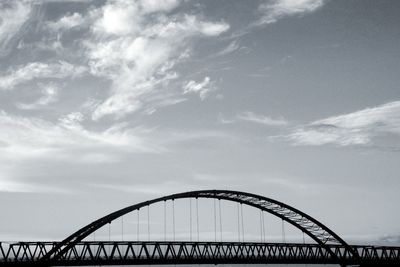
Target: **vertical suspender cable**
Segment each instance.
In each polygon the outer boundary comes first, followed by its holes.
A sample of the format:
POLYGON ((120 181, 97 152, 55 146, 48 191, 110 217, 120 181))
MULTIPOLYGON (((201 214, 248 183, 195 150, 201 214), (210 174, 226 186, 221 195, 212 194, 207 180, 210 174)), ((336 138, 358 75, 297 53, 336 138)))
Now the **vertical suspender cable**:
MULTIPOLYGON (((111 222, 109 222, 108 233, 108 239, 109 243, 108 246, 108 252, 110 255, 110 248, 111 244, 110 246, 111 236, 110 238, 111 234, 111 222)), ((108 258, 110 256, 109 254, 108 258)))
POLYGON ((220 198, 218 203, 219 205, 219 215, 220 231, 220 240, 222 243, 222 221, 221 206, 221 201, 220 198))
POLYGON ((124 233, 124 222, 123 218, 125 217, 121 216, 121 238, 123 242, 124 240, 124 235, 123 237, 124 233))
POLYGON ((150 209, 148 204, 147 209, 147 220, 148 228, 147 226, 148 234, 148 241, 150 241, 150 209))
POLYGON ((138 223, 140 223, 139 219, 140 215, 140 209, 138 209, 137 212, 137 236, 136 234, 137 238, 137 241, 139 241, 140 224, 138 223))
POLYGON ((302 234, 303 236, 303 244, 305 244, 305 234, 303 230, 302 234))
POLYGON ((109 222, 108 227, 109 225, 108 230, 108 240, 110 243, 111 239, 110 237, 111 235, 111 222, 109 222))
POLYGON ((240 214, 239 207, 239 203, 237 203, 237 225, 238 229, 237 227, 238 231, 238 242, 240 242, 240 214))
POLYGON ((196 198, 196 217, 197 229, 196 227, 197 231, 197 241, 199 241, 199 231, 200 233, 199 228, 199 215, 198 202, 198 198, 196 198))
POLYGON ((262 210, 259 210, 259 214, 260 230, 260 242, 263 242, 263 234, 262 219, 262 210))
POLYGON ((283 243, 286 243, 285 232, 284 224, 284 220, 282 218, 282 239, 283 243))
POLYGON ((175 211, 174 198, 172 201, 173 216, 173 241, 175 241, 175 211))
POLYGON ((213 199, 214 209, 214 240, 216 243, 217 239, 216 241, 217 237, 217 230, 216 215, 216 199, 213 199))
POLYGON ((167 226, 167 222, 166 222, 167 220, 166 215, 167 217, 166 212, 166 200, 164 200, 164 241, 166 241, 166 236, 167 228, 166 230, 167 226))
POLYGON ((264 215, 264 211, 262 211, 262 220, 263 234, 263 242, 266 242, 266 237, 265 222, 264 215))
POLYGON ((243 211, 243 206, 241 202, 240 204, 241 212, 241 216, 242 230, 242 242, 244 242, 244 226, 243 211))
POLYGON ((192 201, 191 203, 192 199, 190 197, 189 202, 189 206, 190 222, 190 241, 192 241, 192 201))

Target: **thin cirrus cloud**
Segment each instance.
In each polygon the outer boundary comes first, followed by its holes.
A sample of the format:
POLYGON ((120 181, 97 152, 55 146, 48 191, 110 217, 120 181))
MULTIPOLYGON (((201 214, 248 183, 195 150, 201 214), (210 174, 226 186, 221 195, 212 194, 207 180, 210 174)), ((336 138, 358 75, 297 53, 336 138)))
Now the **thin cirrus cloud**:
POLYGON ((325 2, 324 0, 266 0, 259 6, 258 11, 261 13, 261 17, 257 20, 256 25, 261 25, 274 23, 283 18, 297 15, 297 16, 310 13, 315 11, 323 6, 325 2))
POLYGON ((400 101, 395 101, 375 107, 363 109, 352 113, 331 117, 313 122, 303 127, 297 129, 286 137, 296 145, 312 145, 317 146, 330 144, 342 146, 359 145, 370 145, 378 142, 384 140, 384 137, 392 136, 395 138, 400 138, 400 101))
POLYGON ((271 117, 260 114, 255 113, 251 111, 245 111, 237 114, 234 118, 230 119, 223 118, 222 116, 219 117, 219 121, 223 124, 229 124, 241 121, 249 122, 267 126, 286 126, 289 124, 288 121, 283 118, 271 118, 271 117))
POLYGON ((289 123, 285 120, 286 119, 280 118, 275 119, 267 116, 257 114, 253 112, 249 111, 244 111, 246 112, 239 113, 236 118, 243 121, 247 121, 260 124, 271 126, 285 126, 289 123))
POLYGON ((21 84, 26 83, 33 80, 40 79, 47 79, 51 78, 60 79, 70 77, 74 78, 80 76, 86 72, 87 68, 83 66, 77 66, 64 61, 58 61, 60 62, 49 63, 35 62, 20 66, 16 69, 11 69, 7 71, 7 72, 0 76, 0 89, 5 90, 12 90, 17 86, 21 84))
POLYGON ((42 89, 41 91, 42 95, 41 97, 32 103, 17 103, 16 106, 21 109, 26 110, 33 110, 42 108, 47 106, 58 101, 58 96, 60 89, 56 84, 52 83, 48 84, 43 84, 39 85, 42 89))
POLYGON ((10 1, 6 0, 0 2, 0 56, 8 51, 8 46, 10 42, 17 34, 25 22, 29 19, 29 15, 32 9, 30 1, 10 1))
POLYGON ((93 37, 85 42, 90 69, 93 75, 107 78, 111 81, 110 94, 108 98, 102 101, 93 111, 92 118, 98 120, 107 115, 113 115, 120 118, 142 109, 152 109, 149 105, 154 108, 157 104, 152 101, 159 92, 169 90, 168 85, 180 76, 173 68, 179 63, 186 59, 189 55, 186 51, 190 50, 190 40, 194 37, 216 37, 229 29, 229 25, 224 22, 213 22, 202 19, 194 15, 183 14, 178 12, 171 14, 169 13, 179 5, 181 1, 165 1, 163 5, 154 5, 153 1, 127 1, 109 2, 94 13, 91 29, 93 37))
POLYGON ((242 50, 246 52, 250 51, 249 50, 249 48, 240 45, 238 40, 235 40, 231 42, 226 46, 218 52, 210 56, 213 56, 211 57, 225 56, 238 51, 242 50))
POLYGON ((148 153, 158 153, 162 150, 151 142, 147 142, 145 136, 148 130, 139 128, 130 128, 125 124, 116 124, 101 132, 90 131, 81 126, 85 116, 78 112, 71 113, 59 119, 58 122, 54 123, 38 118, 33 118, 11 115, 1 110, 0 115, 0 149, 3 158, 9 158, 21 160, 28 158, 57 158, 57 156, 66 159, 80 160, 91 154, 107 150, 109 155, 114 154, 111 152, 148 153))

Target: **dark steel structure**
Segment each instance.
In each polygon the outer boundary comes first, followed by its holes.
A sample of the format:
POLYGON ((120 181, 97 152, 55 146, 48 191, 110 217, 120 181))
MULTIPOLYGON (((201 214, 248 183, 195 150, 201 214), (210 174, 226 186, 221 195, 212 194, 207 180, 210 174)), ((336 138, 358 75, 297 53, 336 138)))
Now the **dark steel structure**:
POLYGON ((361 266, 400 266, 400 247, 390 247, 351 246, 326 226, 312 217, 290 206, 278 201, 258 195, 236 191, 220 190, 201 190, 175 194, 147 201, 124 208, 101 218, 80 229, 60 242, 21 242, 8 245, 0 243, 0 266, 30 266, 34 265, 43 266, 84 265, 129 265, 152 264, 188 264, 281 263, 307 263, 311 264, 324 263, 331 263, 346 266, 352 265, 361 266), (272 214, 293 225, 314 240, 317 244, 225 242, 83 242, 82 240, 103 226, 128 213, 159 202, 185 198, 207 198, 231 201, 251 206, 272 214))
POLYGON ((338 264, 346 266, 399 266, 400 258, 400 247, 351 246, 352 250, 358 253, 359 257, 355 258, 347 248, 340 245, 329 245, 329 251, 317 244, 275 243, 229 242, 145 242, 103 241, 96 242, 79 242, 61 257, 45 262, 39 260, 60 243, 56 242, 22 242, 6 246, 4 244, 0 246, 0 255, 2 259, 0 266, 22 266, 73 266, 96 265, 147 265, 194 264, 267 264, 271 263, 280 264, 338 264), (331 255, 330 251, 334 251, 335 257, 331 255))

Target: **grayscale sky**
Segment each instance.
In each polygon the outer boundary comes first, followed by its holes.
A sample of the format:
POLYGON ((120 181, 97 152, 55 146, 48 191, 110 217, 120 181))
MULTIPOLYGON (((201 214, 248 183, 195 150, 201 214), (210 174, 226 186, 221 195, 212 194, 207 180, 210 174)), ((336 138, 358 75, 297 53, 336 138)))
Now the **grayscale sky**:
POLYGON ((45 0, 1 0, 0 5, 0 211, 0 240, 37 239, 60 239, 94 219, 123 206, 170 193, 201 189, 230 189, 252 192, 280 200, 312 215, 347 239, 400 242, 400 86, 400 0, 201 0, 71 1, 45 0))

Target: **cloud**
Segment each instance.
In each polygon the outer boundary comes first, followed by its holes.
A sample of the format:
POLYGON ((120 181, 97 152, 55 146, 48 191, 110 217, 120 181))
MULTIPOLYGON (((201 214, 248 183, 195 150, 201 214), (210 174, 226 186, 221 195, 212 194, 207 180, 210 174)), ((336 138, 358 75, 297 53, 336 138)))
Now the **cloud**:
POLYGON ((207 75, 202 82, 197 82, 193 80, 191 80, 185 83, 183 87, 183 94, 194 93, 198 94, 201 100, 205 100, 207 97, 211 92, 216 90, 216 88, 213 82, 212 83, 210 79, 207 75))
POLYGON ((127 124, 115 124, 108 128, 102 131, 92 131, 85 129, 82 123, 84 120, 84 115, 78 112, 74 112, 62 117, 55 123, 50 122, 42 119, 17 116, 11 115, 1 110, 0 115, 0 144, 1 158, 15 159, 19 160, 33 158, 41 158, 79 160, 93 154, 101 154, 106 156, 121 153, 159 153, 163 149, 147 141, 145 137, 149 131, 141 127, 129 128, 127 124))
MULTIPOLYGON (((172 97, 178 94, 177 88, 169 85, 180 76, 172 69, 189 56, 190 42, 194 37, 212 37, 217 36, 229 29, 229 25, 223 22, 212 22, 200 19, 196 16, 177 12, 169 14, 179 6, 180 1, 165 0, 156 2, 150 1, 111 1, 97 10, 92 12, 93 21, 92 26, 92 38, 85 43, 90 69, 93 75, 107 78, 112 82, 108 98, 98 104, 92 115, 93 120, 97 120, 107 115, 113 115, 120 118, 139 110, 155 110, 159 105, 154 100, 160 94, 165 95, 168 91, 172 97)), ((163 103, 178 103, 175 101, 169 101, 163 103)))
POLYGON ((181 1, 179 0, 165 0, 161 1, 157 0, 142 0, 141 2, 140 0, 141 9, 142 7, 144 13, 150 13, 164 11, 164 12, 168 12, 174 9, 178 6, 181 1))
POLYGON ((245 112, 238 113, 234 118, 228 119, 225 118, 220 114, 218 119, 220 123, 225 124, 229 124, 234 123, 240 121, 245 121, 264 125, 269 126, 284 126, 288 125, 288 121, 282 118, 272 118, 264 115, 253 113, 255 112, 247 111, 243 111, 245 112))
POLYGON ((238 43, 237 41, 232 41, 230 44, 223 49, 214 55, 217 56, 224 56, 229 54, 241 48, 238 43))
POLYGON ((80 14, 76 12, 75 13, 68 15, 64 16, 57 21, 53 22, 48 22, 47 26, 52 30, 54 31, 67 30, 81 25, 86 22, 85 21, 84 17, 80 14))
POLYGON ((6 0, 0 2, 0 55, 6 53, 8 45, 12 39, 16 36, 18 32, 21 28, 24 23, 29 19, 29 15, 31 11, 31 5, 30 1, 20 1, 6 0))
POLYGON ((218 23, 210 22, 199 22, 198 26, 196 26, 200 28, 198 30, 203 34, 207 36, 217 36, 226 31, 229 29, 229 25, 223 22, 218 23))
POLYGON ((307 14, 315 11, 323 6, 325 2, 324 0, 266 0, 259 6, 258 10, 262 15, 260 19, 255 23, 258 25, 269 24, 277 22, 280 19, 291 16, 307 14))
POLYGON ((400 101, 396 101, 371 108, 367 108, 362 110, 347 114, 331 117, 313 122, 303 127, 302 126, 286 137, 293 143, 299 145, 320 145, 333 144, 341 146, 358 145, 366 145, 378 142, 380 137, 384 140, 387 137, 391 135, 396 138, 400 138, 400 101))
POLYGON ((50 104, 58 101, 58 94, 60 89, 56 84, 52 83, 48 84, 44 84, 40 86, 42 87, 41 93, 42 91, 42 96, 34 102, 32 103, 27 104, 21 103, 17 103, 16 106, 21 109, 28 110, 32 110, 42 108, 50 104))
POLYGON ((389 243, 393 243, 398 244, 400 243, 400 233, 393 233, 391 234, 385 234, 381 236, 380 236, 378 240, 381 241, 389 243))
POLYGON ((70 77, 74 78, 81 75, 86 72, 87 68, 83 66, 76 66, 64 61, 60 61, 56 63, 44 63, 38 62, 28 63, 27 65, 20 67, 16 70, 11 69, 6 72, 5 75, 0 76, 0 89, 6 90, 10 90, 20 84, 36 79, 47 79, 51 78, 60 79, 70 77))
POLYGON ((267 116, 256 114, 250 111, 247 111, 240 113, 237 115, 237 119, 256 123, 271 126, 284 126, 288 124, 289 123, 285 120, 281 118, 277 119, 274 119, 267 116))

